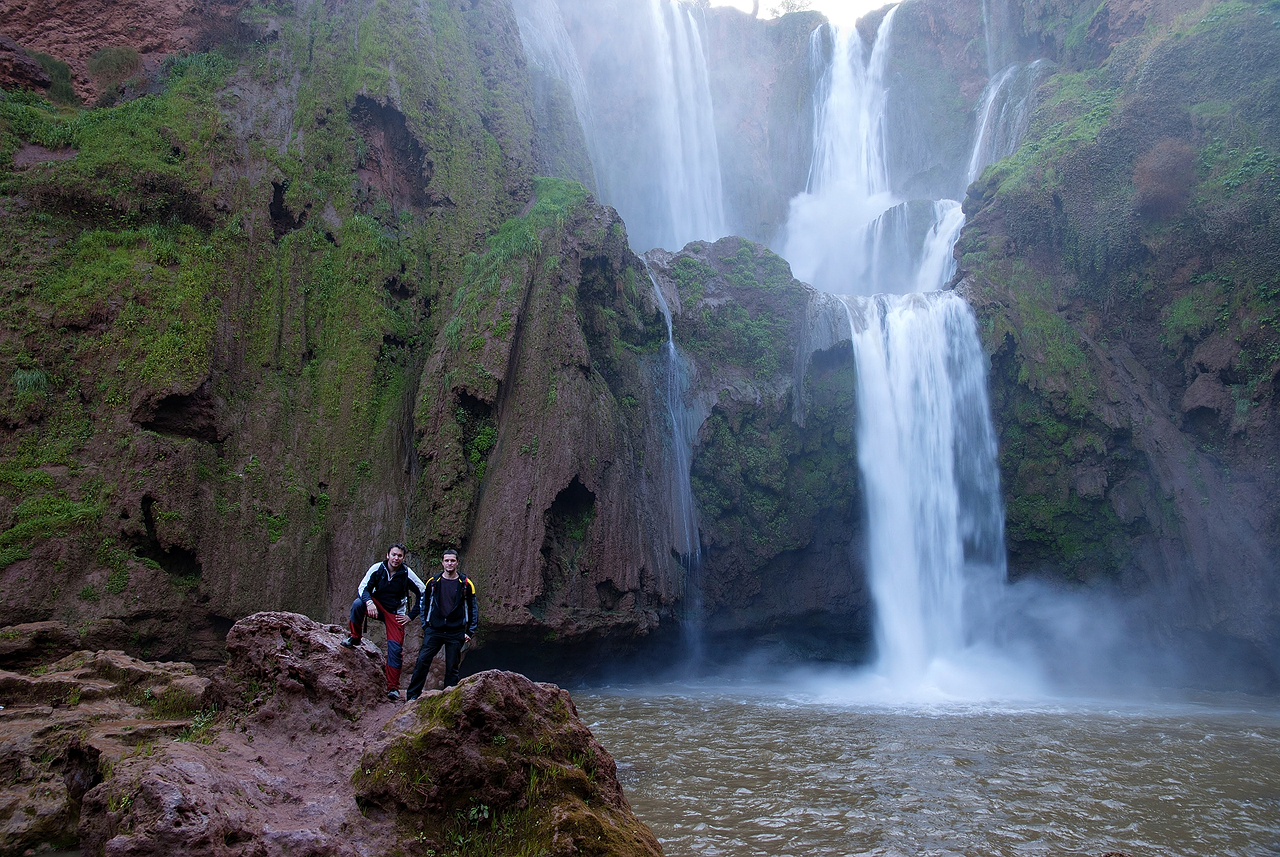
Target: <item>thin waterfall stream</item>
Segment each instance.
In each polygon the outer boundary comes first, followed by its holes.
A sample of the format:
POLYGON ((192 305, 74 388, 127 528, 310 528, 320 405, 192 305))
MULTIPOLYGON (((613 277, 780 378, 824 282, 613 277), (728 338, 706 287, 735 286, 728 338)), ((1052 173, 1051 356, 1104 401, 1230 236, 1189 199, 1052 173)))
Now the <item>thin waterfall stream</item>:
POLYGON ((657 281, 650 272, 650 277, 656 299, 666 324, 667 338, 664 360, 665 402, 670 427, 671 457, 674 465, 666 468, 670 481, 668 488, 671 507, 672 545, 684 574, 683 616, 687 658, 694 664, 701 660, 703 643, 701 629, 703 606, 699 575, 702 551, 698 530, 697 513, 690 480, 692 453, 698 422, 697 416, 685 405, 683 397, 689 385, 688 371, 674 340, 671 310, 657 281))

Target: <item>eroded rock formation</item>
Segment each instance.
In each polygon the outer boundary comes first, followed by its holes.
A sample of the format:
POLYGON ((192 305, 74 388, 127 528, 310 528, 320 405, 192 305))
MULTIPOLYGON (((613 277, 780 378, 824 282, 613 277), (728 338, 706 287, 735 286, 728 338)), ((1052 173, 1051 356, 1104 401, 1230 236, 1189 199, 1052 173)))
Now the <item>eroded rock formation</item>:
POLYGON ((709 635, 783 641, 794 653, 851 660, 864 652, 870 633, 870 614, 861 547, 863 511, 856 468, 854 366, 848 328, 831 328, 821 295, 793 278, 786 262, 759 245, 732 237, 711 244, 696 241, 677 254, 651 250, 648 263, 672 310, 675 340, 692 364, 690 386, 684 397, 699 425, 690 473, 704 552, 697 571, 702 615, 693 617, 709 635))
POLYGON ((613 761, 578 718, 567 692, 508 673, 481 673, 448 692, 431 691, 410 707, 384 700, 380 657, 372 651, 343 649, 341 631, 294 614, 262 613, 244 619, 229 633, 229 661, 212 680, 192 676, 189 665, 141 663, 118 652, 77 652, 36 675, 1 673, 0 752, 6 761, 0 846, 14 854, 25 848, 74 847, 95 855, 188 853, 294 855, 442 852, 463 842, 498 841, 497 854, 538 841, 549 854, 662 854, 650 831, 633 816, 619 786, 613 761))

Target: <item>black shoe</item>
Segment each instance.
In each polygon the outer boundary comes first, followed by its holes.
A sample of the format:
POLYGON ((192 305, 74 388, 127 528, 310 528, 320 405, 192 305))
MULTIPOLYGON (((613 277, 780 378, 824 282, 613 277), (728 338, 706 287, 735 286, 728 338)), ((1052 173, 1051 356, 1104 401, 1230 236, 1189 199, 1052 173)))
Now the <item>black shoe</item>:
POLYGON ((387 693, 387 699, 392 702, 400 702, 400 697, 398 690, 392 690, 387 693))
POLYGON ((348 637, 341 642, 342 646, 349 649, 354 649, 361 644, 359 640, 354 640, 350 637, 348 637))
POLYGON ((417 700, 419 698, 416 696, 411 696, 407 697, 406 702, 412 703, 413 702, 417 700))

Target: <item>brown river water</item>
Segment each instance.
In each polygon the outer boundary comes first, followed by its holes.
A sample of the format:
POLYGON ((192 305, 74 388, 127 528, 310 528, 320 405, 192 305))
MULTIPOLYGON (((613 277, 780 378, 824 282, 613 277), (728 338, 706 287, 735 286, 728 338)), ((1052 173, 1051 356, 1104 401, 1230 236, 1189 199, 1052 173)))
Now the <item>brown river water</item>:
POLYGON ((1280 854, 1280 702, 1241 696, 1203 697, 1191 702, 1126 702, 1051 700, 1032 703, 857 703, 818 692, 744 685, 681 684, 635 688, 613 687, 578 690, 573 695, 582 718, 618 761, 620 779, 637 814, 658 836, 668 857, 700 855, 799 857, 806 855, 1010 855, 1099 855, 1115 850, 1136 857, 1275 857, 1280 854))

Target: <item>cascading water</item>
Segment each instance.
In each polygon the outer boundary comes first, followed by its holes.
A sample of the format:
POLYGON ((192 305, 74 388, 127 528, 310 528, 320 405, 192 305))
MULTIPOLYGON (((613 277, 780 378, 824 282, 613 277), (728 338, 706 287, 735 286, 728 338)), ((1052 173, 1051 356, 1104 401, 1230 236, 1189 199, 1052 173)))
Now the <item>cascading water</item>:
POLYGON ((663 177, 673 239, 672 249, 677 249, 692 240, 721 238, 726 232, 722 182, 709 78, 700 28, 693 9, 680 2, 651 2, 649 7, 658 35, 655 62, 663 94, 659 119, 663 152, 663 177))
POLYGON ((668 304, 655 278, 650 274, 657 302, 665 320, 667 332, 667 345, 665 353, 665 401, 671 428, 671 462, 674 466, 668 468, 673 550, 679 555, 679 562, 684 571, 684 595, 682 600, 689 659, 695 662, 700 660, 702 645, 701 622, 703 610, 701 583, 699 576, 701 561, 701 545, 690 477, 693 444, 700 418, 684 405, 683 397, 689 385, 687 369, 674 341, 672 315, 668 304))
POLYGON ((517 0, 517 19, 530 61, 564 81, 569 89, 588 144, 601 201, 616 208, 626 223, 631 244, 638 252, 658 247, 676 250, 695 239, 716 240, 727 233, 721 169, 700 11, 676 0, 644 0, 615 6, 617 36, 609 42, 574 45, 569 33, 599 33, 600 4, 586 0, 517 0), (625 114, 611 108, 620 104, 629 106, 625 114))
POLYGON ((884 17, 869 59, 864 59, 863 43, 855 27, 825 26, 813 32, 810 47, 811 62, 822 63, 830 51, 831 61, 822 75, 814 101, 815 142, 807 189, 791 201, 783 252, 798 278, 832 293, 868 294, 886 290, 883 263, 901 258, 898 224, 901 201, 891 193, 886 157, 886 94, 883 82, 890 33, 897 10, 896 6, 884 17))
POLYGON ((979 101, 974 142, 966 172, 966 185, 978 179, 985 167, 1013 153, 1029 125, 1036 87, 1051 65, 1048 60, 1037 60, 1028 64, 1010 64, 990 79, 979 101))
POLYGON ((870 583, 876 606, 876 633, 880 673, 898 685, 916 685, 940 662, 952 660, 977 640, 969 617, 989 615, 1003 578, 1003 537, 995 445, 986 398, 985 365, 968 305, 952 292, 935 292, 902 296, 844 297, 858 372, 858 456, 867 504, 870 583))
POLYGON ((696 513, 689 476, 692 445, 697 426, 691 424, 689 409, 684 406, 682 397, 688 386, 687 370, 674 341, 671 311, 660 288, 651 274, 655 295, 667 327, 667 345, 665 353, 665 401, 672 428, 672 455, 675 466, 672 472, 671 499, 674 549, 689 562, 696 562, 700 555, 696 513))
POLYGON ((603 154, 596 146, 597 138, 587 84, 556 0, 512 0, 524 50, 529 62, 566 85, 587 144, 589 156, 593 165, 599 162, 603 154))
MULTIPOLYGON (((1004 588, 1003 512, 1001 508, 995 438, 986 391, 986 364, 971 311, 959 295, 939 291, 955 273, 953 249, 965 219, 958 201, 934 200, 926 210, 930 223, 922 242, 913 245, 904 221, 916 210, 894 196, 887 158, 884 76, 896 7, 885 16, 867 59, 855 29, 824 28, 815 35, 813 54, 821 56, 824 38, 834 46, 817 102, 813 163, 808 190, 792 201, 785 252, 800 277, 842 296, 857 366, 858 462, 868 510, 867 566, 876 614, 877 673, 897 693, 915 693, 927 685, 956 691, 992 674, 992 656, 1001 662, 1000 672, 1023 675, 991 646, 1004 588)), ((1012 65, 993 80, 980 101, 966 179, 971 182, 988 163, 1011 152, 1024 127, 1037 70, 1012 65)))

